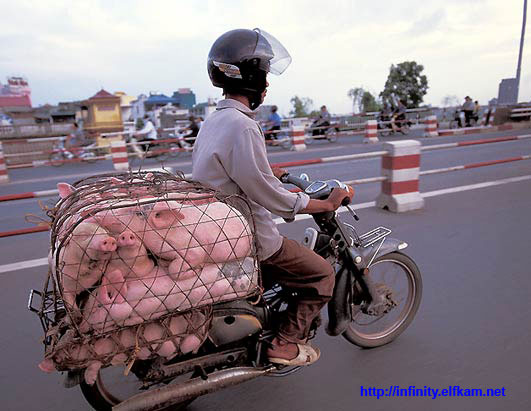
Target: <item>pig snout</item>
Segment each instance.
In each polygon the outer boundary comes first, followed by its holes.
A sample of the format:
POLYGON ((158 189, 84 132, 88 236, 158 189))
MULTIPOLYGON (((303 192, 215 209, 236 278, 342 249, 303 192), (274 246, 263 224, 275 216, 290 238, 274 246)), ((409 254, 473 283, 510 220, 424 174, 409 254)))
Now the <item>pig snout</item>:
POLYGON ((130 231, 125 231, 118 237, 117 244, 118 247, 124 247, 133 246, 137 244, 137 239, 134 233, 130 231))
POLYGON ((98 241, 97 248, 101 251, 107 252, 111 252, 116 251, 117 247, 117 242, 113 237, 107 236, 102 238, 98 241))

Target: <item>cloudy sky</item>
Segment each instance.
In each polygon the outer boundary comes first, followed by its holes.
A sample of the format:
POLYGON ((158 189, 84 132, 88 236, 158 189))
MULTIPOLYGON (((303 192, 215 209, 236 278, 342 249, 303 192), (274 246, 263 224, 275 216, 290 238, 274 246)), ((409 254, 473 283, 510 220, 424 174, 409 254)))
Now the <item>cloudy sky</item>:
MULTIPOLYGON (((484 104, 497 95, 500 79, 515 76, 522 19, 523 0, 403 0, 399 1, 345 0, 268 0, 264 1, 244 0, 176 0, 124 1, 0 0, 0 81, 4 82, 7 75, 25 75, 31 84, 33 105, 83 99, 96 93, 102 87, 111 92, 122 91, 132 95, 154 91, 170 94, 179 87, 191 87, 200 102, 210 97, 221 97, 220 90, 211 86, 206 71, 206 58, 211 45, 219 35, 231 29, 260 27, 277 37, 292 55, 293 62, 281 77, 271 76, 266 103, 279 105, 282 114, 288 114, 291 107, 290 98, 295 95, 312 98, 315 108, 325 103, 333 114, 352 112, 352 104, 346 94, 351 87, 362 87, 376 94, 382 90, 391 65, 412 59, 423 65, 430 85, 424 102, 439 106, 446 95, 456 95, 460 100, 467 94, 484 104)), ((531 100, 531 40, 527 34, 528 43, 524 49, 520 101, 531 100)))

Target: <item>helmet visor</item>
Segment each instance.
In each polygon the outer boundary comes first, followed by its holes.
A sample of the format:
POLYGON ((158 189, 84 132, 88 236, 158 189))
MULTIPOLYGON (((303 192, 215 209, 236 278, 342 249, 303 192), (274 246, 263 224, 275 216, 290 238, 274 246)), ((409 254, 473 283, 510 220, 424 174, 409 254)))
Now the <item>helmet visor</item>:
POLYGON ((278 75, 282 74, 290 64, 292 60, 291 56, 282 44, 273 36, 261 29, 255 28, 254 30, 259 34, 255 52, 257 54, 271 57, 268 62, 263 62, 266 64, 268 63, 268 67, 262 67, 263 70, 278 75))

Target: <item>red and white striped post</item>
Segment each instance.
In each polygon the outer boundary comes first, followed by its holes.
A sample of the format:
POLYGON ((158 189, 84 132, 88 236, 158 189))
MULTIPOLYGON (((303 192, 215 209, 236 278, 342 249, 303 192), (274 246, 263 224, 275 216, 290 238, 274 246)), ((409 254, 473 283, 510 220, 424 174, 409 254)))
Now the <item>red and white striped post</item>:
POLYGON ((378 125, 376 120, 369 120, 366 122, 365 129, 365 137, 363 141, 363 143, 377 143, 379 142, 378 135, 378 125))
POLYGON ((433 115, 431 116, 426 117, 425 122, 425 130, 424 137, 436 137, 438 136, 437 123, 437 116, 433 115))
POLYGON ((111 156, 115 171, 116 170, 124 171, 129 169, 128 157, 127 148, 125 142, 123 138, 119 140, 115 141, 111 141, 111 156))
POLYGON ((2 144, 0 141, 0 183, 8 183, 9 181, 9 177, 7 172, 7 168, 5 162, 2 144))
POLYGON ((386 208, 393 212, 402 212, 424 208, 424 201, 419 192, 420 150, 421 145, 418 141, 412 140, 404 140, 402 141, 384 143, 384 148, 388 153, 382 157, 382 175, 387 178, 381 185, 381 192, 376 201, 376 205, 381 208, 386 208))
POLYGON ((304 126, 300 125, 292 125, 290 132, 290 133, 292 140, 292 145, 291 150, 298 151, 302 151, 307 149, 307 147, 305 143, 305 130, 304 126))

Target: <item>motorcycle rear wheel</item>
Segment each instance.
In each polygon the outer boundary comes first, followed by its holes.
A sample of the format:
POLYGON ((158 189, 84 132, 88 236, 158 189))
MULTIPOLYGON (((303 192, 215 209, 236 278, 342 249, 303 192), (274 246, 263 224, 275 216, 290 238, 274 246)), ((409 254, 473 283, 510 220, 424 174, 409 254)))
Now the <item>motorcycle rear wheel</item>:
MULTIPOLYGON (((141 386, 141 383, 131 372, 127 377, 123 375, 121 368, 117 367, 111 367, 100 370, 96 381, 92 386, 83 381, 80 385, 81 390, 87 402, 97 411, 112 411, 112 407, 132 396, 141 392, 137 389, 141 386)), ((169 411, 182 411, 195 400, 195 398, 171 406, 163 410, 169 411)))
POLYGON ((353 307, 353 311, 358 310, 353 315, 353 320, 347 329, 342 335, 350 342, 364 348, 372 348, 384 345, 394 340, 408 327, 413 320, 419 307, 422 296, 422 281, 420 272, 414 261, 404 253, 395 252, 376 258, 371 265, 369 274, 374 283, 392 291, 391 295, 394 301, 397 297, 396 292, 396 279, 391 283, 387 278, 387 274, 402 274, 405 278, 407 289, 406 296, 399 302, 406 301, 402 309, 400 304, 378 318, 372 315, 364 314, 357 306, 353 307), (380 321, 392 315, 397 317, 381 330, 382 323, 380 321), (374 323, 378 327, 373 327, 374 323))
POLYGON ((55 152, 57 153, 52 153, 49 157, 50 164, 53 166, 58 167, 63 165, 65 160, 65 158, 61 152, 55 152))

